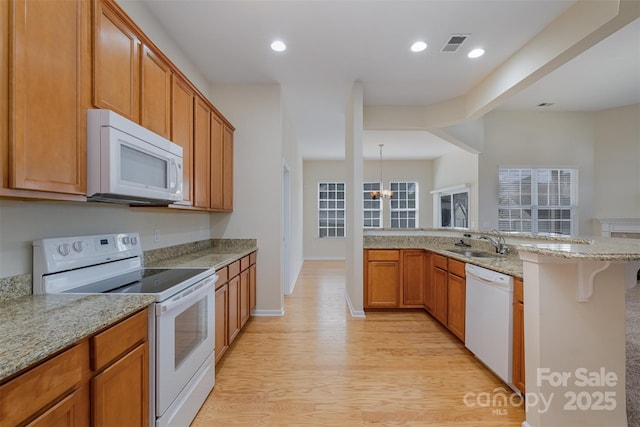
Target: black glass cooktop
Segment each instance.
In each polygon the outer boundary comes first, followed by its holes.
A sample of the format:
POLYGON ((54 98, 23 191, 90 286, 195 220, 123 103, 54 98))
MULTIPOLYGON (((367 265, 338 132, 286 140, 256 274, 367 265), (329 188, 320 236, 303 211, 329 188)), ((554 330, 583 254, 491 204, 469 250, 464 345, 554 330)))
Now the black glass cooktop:
POLYGON ((176 269, 142 269, 87 285, 68 291, 75 293, 119 293, 142 294, 160 294, 181 284, 208 270, 204 268, 178 268, 176 269))

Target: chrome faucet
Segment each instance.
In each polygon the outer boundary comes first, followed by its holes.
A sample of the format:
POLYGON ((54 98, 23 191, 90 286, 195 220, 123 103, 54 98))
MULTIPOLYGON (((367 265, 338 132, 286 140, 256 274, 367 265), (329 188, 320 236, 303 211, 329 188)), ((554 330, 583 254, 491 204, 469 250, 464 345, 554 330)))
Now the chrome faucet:
POLYGON ((485 235, 481 235, 478 239, 483 239, 488 241, 495 247, 496 253, 502 254, 506 254, 508 249, 504 236, 504 235, 495 229, 490 232, 495 236, 495 238, 485 235))

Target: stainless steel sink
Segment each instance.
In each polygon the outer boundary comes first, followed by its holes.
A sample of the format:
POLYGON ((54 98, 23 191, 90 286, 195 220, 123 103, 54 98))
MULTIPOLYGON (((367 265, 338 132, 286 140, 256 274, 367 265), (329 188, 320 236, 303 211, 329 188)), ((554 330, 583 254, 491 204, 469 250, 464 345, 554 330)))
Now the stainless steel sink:
POLYGON ((499 256, 499 255, 486 252, 482 252, 469 250, 464 250, 454 249, 452 250, 448 250, 446 251, 450 252, 468 257, 477 258, 494 258, 499 256))

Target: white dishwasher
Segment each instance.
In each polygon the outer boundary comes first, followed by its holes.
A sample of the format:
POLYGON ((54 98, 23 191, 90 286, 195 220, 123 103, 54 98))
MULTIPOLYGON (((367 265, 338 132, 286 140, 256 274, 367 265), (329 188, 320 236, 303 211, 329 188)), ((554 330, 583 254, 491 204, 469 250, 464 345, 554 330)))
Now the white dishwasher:
POLYGON ((465 346, 482 362, 505 382, 511 386, 512 376, 513 286, 513 277, 470 264, 466 264, 466 307, 465 330, 465 346))

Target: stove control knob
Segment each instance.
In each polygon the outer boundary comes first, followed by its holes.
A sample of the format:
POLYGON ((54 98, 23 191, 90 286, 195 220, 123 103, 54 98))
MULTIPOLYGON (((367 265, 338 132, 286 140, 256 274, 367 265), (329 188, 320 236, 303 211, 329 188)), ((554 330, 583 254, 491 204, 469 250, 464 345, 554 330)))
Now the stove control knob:
POLYGON ((130 239, 129 236, 123 236, 122 238, 122 242, 124 245, 128 245, 130 243, 130 239))
POLYGON ((83 242, 81 241, 76 241, 72 243, 72 247, 75 252, 78 253, 82 252, 83 248, 83 242))
POLYGON ((138 241, 137 237, 133 236, 130 239, 130 241, 133 246, 137 245, 137 239, 138 241))
POLYGON ((59 254, 63 256, 67 256, 70 252, 70 245, 66 243, 58 245, 57 250, 59 254))

